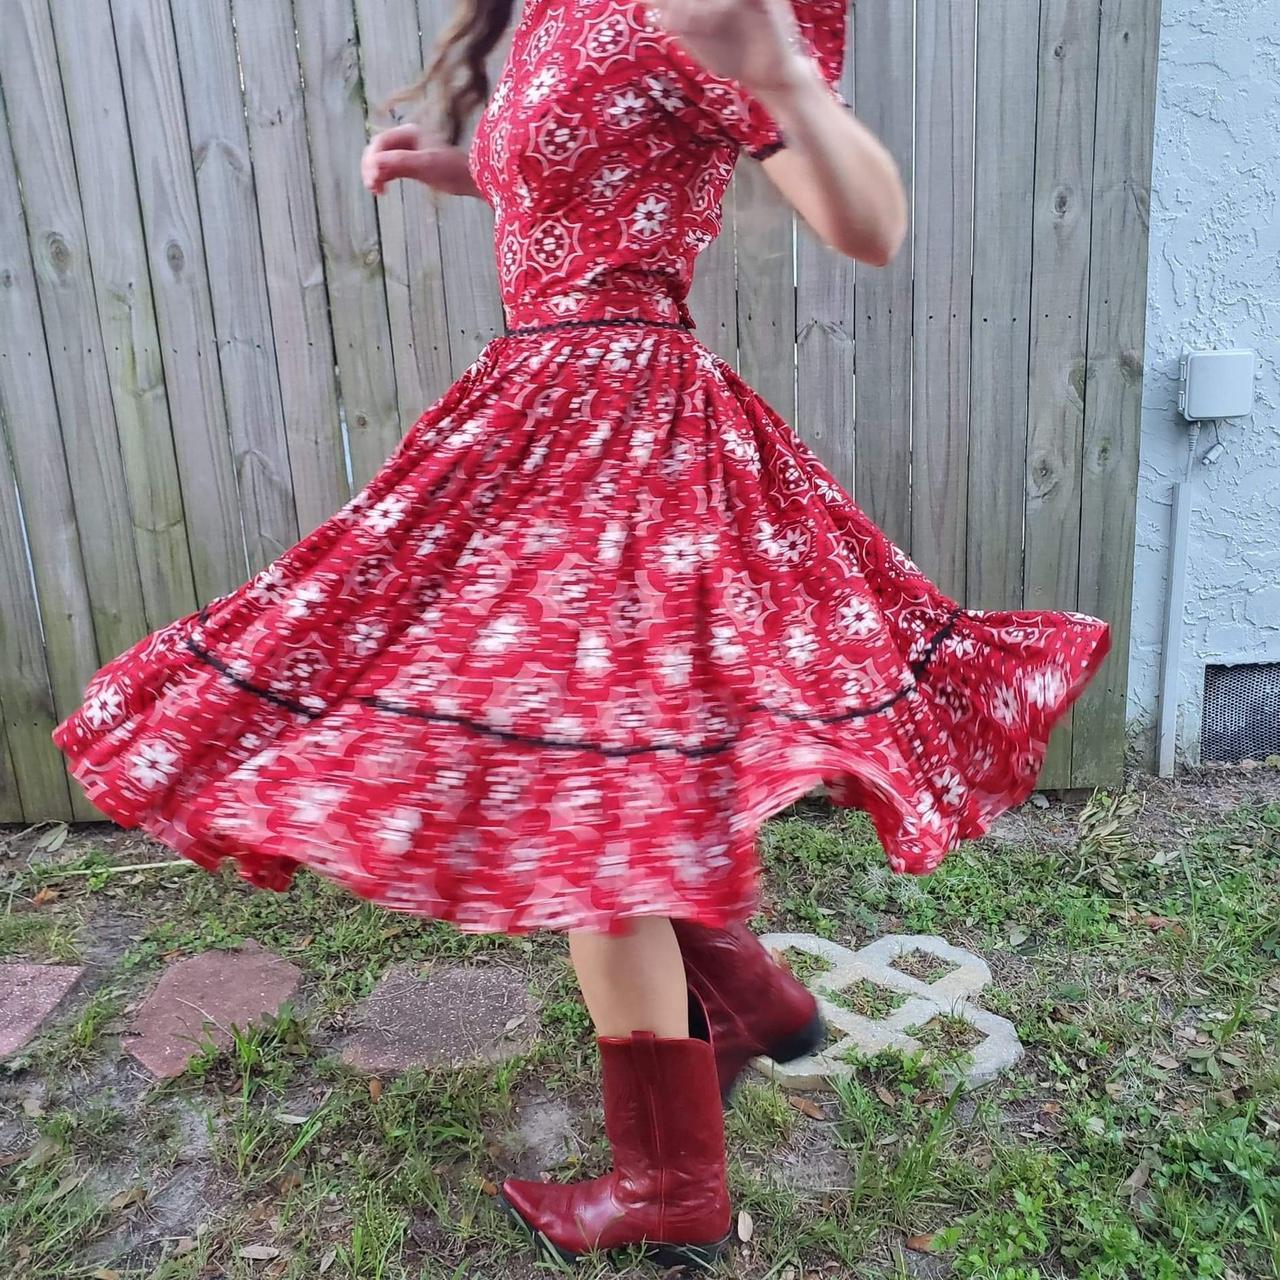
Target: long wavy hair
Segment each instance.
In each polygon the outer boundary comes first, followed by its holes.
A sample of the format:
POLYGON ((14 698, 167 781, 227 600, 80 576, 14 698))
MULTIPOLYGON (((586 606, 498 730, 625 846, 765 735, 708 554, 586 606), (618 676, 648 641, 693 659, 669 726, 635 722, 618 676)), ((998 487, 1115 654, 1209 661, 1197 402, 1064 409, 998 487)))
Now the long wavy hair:
POLYGON ((391 96, 384 106, 388 113, 435 125, 450 144, 459 144, 471 114, 489 98, 490 85, 486 61, 511 23, 516 0, 459 0, 452 19, 440 37, 425 72, 416 81, 391 96))

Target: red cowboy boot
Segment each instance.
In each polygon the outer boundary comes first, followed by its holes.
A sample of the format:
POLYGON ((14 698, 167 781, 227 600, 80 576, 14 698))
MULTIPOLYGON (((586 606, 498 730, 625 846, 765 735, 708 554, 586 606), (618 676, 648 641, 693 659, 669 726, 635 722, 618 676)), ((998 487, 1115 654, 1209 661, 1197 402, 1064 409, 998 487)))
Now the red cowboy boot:
POLYGON ((705 1008, 716 1059, 722 1097, 726 1102, 743 1071, 754 1057, 765 1056, 777 1062, 789 1062, 817 1049, 826 1034, 814 995, 770 955, 753 932, 743 924, 717 930, 685 921, 673 921, 690 987, 705 1008))
POLYGON ((723 1117, 711 1044, 699 1039, 665 1039, 637 1032, 629 1038, 600 1038, 603 1073, 605 1129, 613 1154, 613 1171, 592 1181, 566 1185, 508 1179, 501 1192, 506 1207, 539 1241, 570 1263, 583 1254, 641 1246, 647 1256, 663 1265, 707 1269, 730 1248, 731 1214, 727 1190, 723 1117))

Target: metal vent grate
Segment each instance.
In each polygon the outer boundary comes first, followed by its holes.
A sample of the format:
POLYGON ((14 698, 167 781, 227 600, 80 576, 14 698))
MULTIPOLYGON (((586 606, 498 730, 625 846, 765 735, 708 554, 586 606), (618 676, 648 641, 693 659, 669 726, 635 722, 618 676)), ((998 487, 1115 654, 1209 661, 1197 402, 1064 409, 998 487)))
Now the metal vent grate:
POLYGON ((1202 760, 1208 763, 1232 763, 1244 760, 1262 760, 1280 753, 1280 663, 1259 665, 1211 666, 1206 669, 1204 709, 1202 733, 1202 760))

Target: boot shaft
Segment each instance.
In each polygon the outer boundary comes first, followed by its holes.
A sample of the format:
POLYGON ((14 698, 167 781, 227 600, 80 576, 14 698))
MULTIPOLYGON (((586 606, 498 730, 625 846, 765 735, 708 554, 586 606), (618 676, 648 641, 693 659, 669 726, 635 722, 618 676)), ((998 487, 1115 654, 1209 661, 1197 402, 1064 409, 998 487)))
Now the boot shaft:
POLYGON ((673 921, 690 986, 705 1006, 718 1057, 745 1060, 784 1045, 814 1023, 818 1013, 815 996, 784 967, 777 962, 747 925, 737 924, 720 930, 682 921, 673 921))
POLYGON ((712 1045, 703 1039, 663 1039, 648 1033, 636 1033, 628 1038, 600 1038, 606 1133, 613 1151, 618 1197, 662 1205, 662 1233, 666 1233, 668 1214, 682 1221, 693 1215, 701 1221, 723 1218, 726 1231, 730 1213, 725 1178, 725 1137, 718 1079, 712 1045))

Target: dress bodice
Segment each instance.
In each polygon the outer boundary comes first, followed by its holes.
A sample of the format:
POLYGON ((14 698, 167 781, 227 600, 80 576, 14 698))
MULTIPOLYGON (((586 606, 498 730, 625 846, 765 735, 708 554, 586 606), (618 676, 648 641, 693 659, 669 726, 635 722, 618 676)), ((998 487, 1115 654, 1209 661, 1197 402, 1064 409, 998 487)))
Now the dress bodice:
MULTIPOLYGON (((685 303, 696 257, 716 236, 721 226, 721 202, 741 150, 760 157, 782 144, 776 124, 736 83, 711 76, 654 23, 643 0, 527 0, 507 61, 476 131, 470 158, 476 183, 495 211, 495 241, 503 301, 511 327, 627 315, 670 323, 691 323, 685 303)), ((829 80, 838 75, 843 45, 845 0, 796 0, 801 27, 829 80)))

